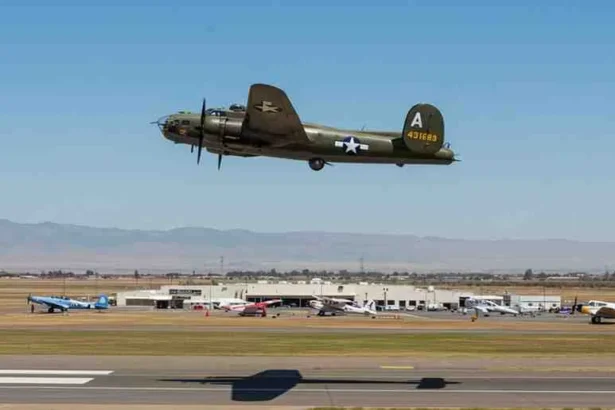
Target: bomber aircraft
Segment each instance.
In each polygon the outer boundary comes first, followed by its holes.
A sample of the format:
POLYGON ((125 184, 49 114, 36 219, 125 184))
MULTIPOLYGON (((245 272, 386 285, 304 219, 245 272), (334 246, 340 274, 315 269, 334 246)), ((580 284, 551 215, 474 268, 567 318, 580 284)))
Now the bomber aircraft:
POLYGON ((208 152, 218 155, 218 171, 224 156, 255 157, 263 156, 307 161, 312 170, 318 171, 333 163, 394 164, 400 167, 409 164, 449 165, 458 160, 448 144, 444 144, 444 119, 439 109, 430 104, 416 104, 408 111, 401 131, 347 130, 328 126, 302 122, 286 94, 282 89, 266 84, 252 84, 249 90, 247 106, 233 104, 227 109, 207 109, 204 98, 200 114, 183 111, 163 117, 153 123, 158 125, 164 137, 177 144, 191 145, 191 153, 197 146, 197 163, 199 165, 203 146, 208 152))

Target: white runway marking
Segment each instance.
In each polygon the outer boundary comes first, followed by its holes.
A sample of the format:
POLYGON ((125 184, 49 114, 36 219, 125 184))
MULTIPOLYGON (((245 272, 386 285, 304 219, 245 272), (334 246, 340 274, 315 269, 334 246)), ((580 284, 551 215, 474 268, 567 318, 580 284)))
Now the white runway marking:
POLYGON ((57 370, 15 369, 0 369, 0 375, 86 375, 95 376, 106 375, 110 375, 114 371, 104 370, 57 370))
POLYGON ((81 385, 85 384, 93 380, 93 378, 64 378, 42 377, 0 377, 0 384, 40 384, 47 385, 51 384, 60 385, 75 385, 73 384, 81 385))

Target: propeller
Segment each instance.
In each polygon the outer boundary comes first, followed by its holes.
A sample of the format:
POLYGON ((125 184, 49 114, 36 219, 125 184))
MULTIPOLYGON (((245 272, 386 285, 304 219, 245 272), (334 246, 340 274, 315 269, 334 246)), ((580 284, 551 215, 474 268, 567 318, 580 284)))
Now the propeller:
POLYGON ((580 305, 578 303, 578 298, 579 297, 575 296, 574 302, 572 306, 571 313, 571 315, 574 315, 578 308, 579 309, 580 309, 580 305))
POLYGON ((206 112, 206 100, 204 97, 203 101, 201 114, 200 123, 200 130, 199 141, 197 159, 197 164, 199 164, 201 155, 203 139, 204 139, 204 131, 206 112))
POLYGON ((222 154, 220 154, 222 153, 218 154, 218 170, 220 170, 221 166, 222 158, 222 154))

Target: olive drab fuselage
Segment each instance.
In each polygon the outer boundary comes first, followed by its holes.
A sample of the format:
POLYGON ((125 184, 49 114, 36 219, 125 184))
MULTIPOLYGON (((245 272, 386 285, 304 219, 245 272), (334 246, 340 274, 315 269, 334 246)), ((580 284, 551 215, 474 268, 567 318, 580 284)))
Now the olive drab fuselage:
POLYGON ((257 84, 251 87, 247 107, 235 104, 227 109, 203 109, 202 113, 179 112, 163 118, 163 122, 157 122, 164 137, 176 143, 197 147, 202 134, 202 148, 219 156, 219 162, 224 155, 248 157, 264 156, 308 161, 312 169, 320 170, 328 163, 352 163, 395 164, 399 166, 414 164, 448 165, 456 161, 454 153, 444 142, 444 124, 442 115, 436 107, 428 104, 416 104, 408 112, 401 132, 387 131, 347 130, 316 124, 302 123, 284 92, 272 86, 257 84))

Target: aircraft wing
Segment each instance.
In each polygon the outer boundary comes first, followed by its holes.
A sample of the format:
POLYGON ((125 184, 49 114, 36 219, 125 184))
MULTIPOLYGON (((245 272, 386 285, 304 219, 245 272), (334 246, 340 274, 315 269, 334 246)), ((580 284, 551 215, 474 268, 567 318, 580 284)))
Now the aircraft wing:
POLYGON ((317 309, 323 312, 344 312, 346 311, 344 307, 342 306, 337 305, 323 304, 321 308, 317 309))
POLYGON ((47 305, 47 306, 59 309, 69 309, 70 305, 67 303, 65 303, 55 299, 40 298, 32 297, 30 300, 35 303, 47 305))
POLYGON ((311 143, 304 129, 299 117, 286 94, 283 90, 273 86, 264 84, 253 84, 250 88, 245 116, 242 127, 242 134, 263 140, 277 146, 298 143, 311 143))
POLYGON ((344 305, 351 304, 354 302, 352 300, 344 299, 332 298, 325 296, 317 296, 313 295, 314 298, 320 301, 325 305, 331 306, 335 306, 337 308, 342 309, 344 305))
POLYGON ((484 314, 488 314, 489 312, 489 311, 486 306, 480 305, 474 305, 473 308, 483 313, 484 314))

